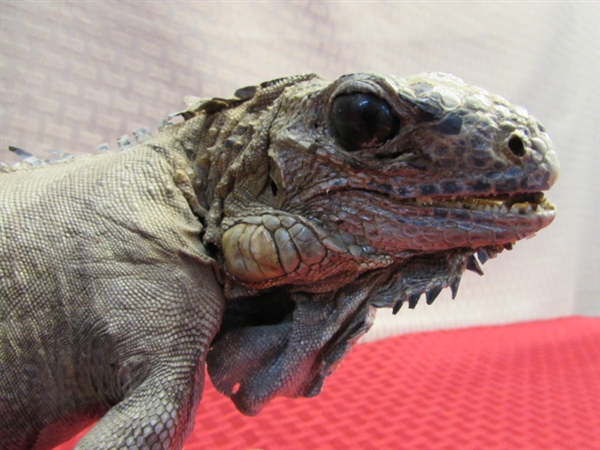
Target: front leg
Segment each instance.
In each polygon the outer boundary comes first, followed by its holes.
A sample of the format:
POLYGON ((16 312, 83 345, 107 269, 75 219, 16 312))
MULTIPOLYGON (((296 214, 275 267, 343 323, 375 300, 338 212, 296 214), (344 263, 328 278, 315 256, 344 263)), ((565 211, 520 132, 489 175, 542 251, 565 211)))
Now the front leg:
POLYGON ((141 385, 108 412, 84 437, 77 445, 76 449, 178 449, 182 447, 186 437, 191 431, 197 405, 201 398, 204 381, 204 357, 201 362, 184 367, 173 361, 154 367, 152 372, 141 385))
POLYGON ((76 449, 180 449, 192 428, 196 410, 201 398, 204 381, 204 365, 209 346, 220 324, 224 304, 220 290, 209 265, 190 266, 183 268, 152 268, 152 273, 141 280, 129 280, 126 299, 116 302, 111 290, 121 290, 122 282, 103 291, 107 298, 112 299, 104 318, 108 324, 108 333, 117 333, 119 337, 115 340, 112 335, 110 341, 93 344, 89 364, 93 369, 90 375, 95 387, 109 404, 114 405, 80 442, 76 449), (99 345, 110 350, 100 355, 99 345), (96 357, 102 361, 100 367, 95 361, 96 357))

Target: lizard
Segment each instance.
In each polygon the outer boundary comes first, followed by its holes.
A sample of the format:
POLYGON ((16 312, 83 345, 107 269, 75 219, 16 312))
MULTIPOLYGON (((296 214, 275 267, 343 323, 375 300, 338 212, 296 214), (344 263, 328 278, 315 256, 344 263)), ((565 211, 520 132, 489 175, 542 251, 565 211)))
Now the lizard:
POLYGON ((121 138, 122 148, 31 165, 4 166, 1 171, 0 268, 0 444, 1 449, 51 448, 98 419, 76 448, 181 448, 192 427, 207 372, 216 388, 231 399, 243 414, 256 415, 274 396, 314 396, 355 343, 372 325, 376 308, 414 307, 422 296, 431 305, 443 288, 450 287, 454 299, 464 270, 482 273, 480 264, 553 222, 556 207, 543 195, 556 181, 560 166, 545 128, 522 108, 446 73, 428 73, 402 78, 359 72, 328 81, 312 73, 286 77, 237 90, 231 98, 186 98, 186 109, 167 118, 154 136, 138 132, 138 144, 121 138))

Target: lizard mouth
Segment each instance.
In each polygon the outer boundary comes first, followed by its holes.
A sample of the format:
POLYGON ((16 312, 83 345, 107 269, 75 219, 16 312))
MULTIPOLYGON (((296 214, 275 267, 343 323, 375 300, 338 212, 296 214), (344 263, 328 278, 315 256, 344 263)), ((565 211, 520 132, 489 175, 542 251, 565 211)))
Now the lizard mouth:
POLYGON ((343 182, 316 186, 302 195, 302 201, 306 204, 313 203, 317 204, 330 201, 332 194, 349 192, 363 194, 363 201, 370 201, 366 197, 379 197, 389 205, 391 211, 394 207, 393 203, 407 207, 415 207, 422 210, 427 208, 458 211, 463 210, 492 214, 496 216, 513 215, 519 214, 523 219, 541 217, 545 220, 554 218, 556 208, 545 196, 544 192, 540 191, 503 193, 505 194, 455 195, 432 195, 400 196, 396 195, 389 185, 377 183, 368 187, 363 186, 355 187, 343 182))
POLYGON ((545 196, 543 192, 532 192, 528 193, 505 194, 476 197, 457 196, 440 198, 436 197, 421 196, 406 200, 403 204, 410 205, 414 205, 420 207, 426 207, 454 209, 460 209, 490 213, 507 214, 519 214, 523 215, 534 214, 543 214, 554 213, 555 207, 545 196))
POLYGON ((395 258, 405 257, 408 252, 428 253, 459 247, 476 249, 482 247, 508 244, 533 235, 551 223, 555 217, 555 208, 542 191, 505 193, 440 195, 401 197, 383 185, 370 188, 351 189, 352 195, 348 195, 348 188, 314 198, 310 205, 312 210, 330 210, 339 211, 334 215, 326 216, 335 232, 356 236, 377 254, 390 255, 395 258))

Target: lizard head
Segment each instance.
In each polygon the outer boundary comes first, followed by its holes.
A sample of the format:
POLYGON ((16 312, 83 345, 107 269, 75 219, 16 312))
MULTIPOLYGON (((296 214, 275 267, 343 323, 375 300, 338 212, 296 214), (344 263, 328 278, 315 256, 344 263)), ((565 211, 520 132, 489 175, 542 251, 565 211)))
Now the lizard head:
POLYGON ((474 254, 483 262, 523 238, 530 237, 553 220, 556 208, 542 194, 556 181, 559 165, 545 129, 522 108, 450 75, 434 73, 399 79, 368 73, 348 75, 329 83, 314 76, 279 80, 242 93, 243 101, 223 113, 219 126, 224 139, 216 136, 209 147, 211 174, 216 186, 209 189, 211 200, 206 240, 217 247, 230 305, 220 335, 209 355, 209 371, 218 388, 234 399, 241 410, 254 414, 272 395, 311 395, 317 392, 323 379, 358 336, 369 328, 373 307, 398 307, 407 300, 412 308, 423 292, 430 303, 444 286, 451 286, 454 296, 463 270, 481 271, 474 254), (246 347, 242 355, 233 357, 236 346, 246 347))

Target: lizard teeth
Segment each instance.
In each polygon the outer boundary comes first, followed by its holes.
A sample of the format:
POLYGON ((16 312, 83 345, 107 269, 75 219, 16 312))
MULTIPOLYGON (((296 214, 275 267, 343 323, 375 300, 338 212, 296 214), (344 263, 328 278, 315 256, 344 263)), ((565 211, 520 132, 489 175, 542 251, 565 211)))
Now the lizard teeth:
POLYGON ((541 203, 531 202, 526 200, 518 202, 512 203, 510 197, 504 199, 468 197, 453 197, 437 199, 429 196, 418 196, 408 202, 421 207, 435 207, 457 209, 463 209, 488 213, 505 214, 539 214, 548 209, 554 209, 553 205, 543 198, 541 203))
POLYGON ((431 197, 427 197, 423 196, 421 197, 417 197, 415 198, 415 202, 420 205, 432 205, 433 203, 433 198, 431 197))

